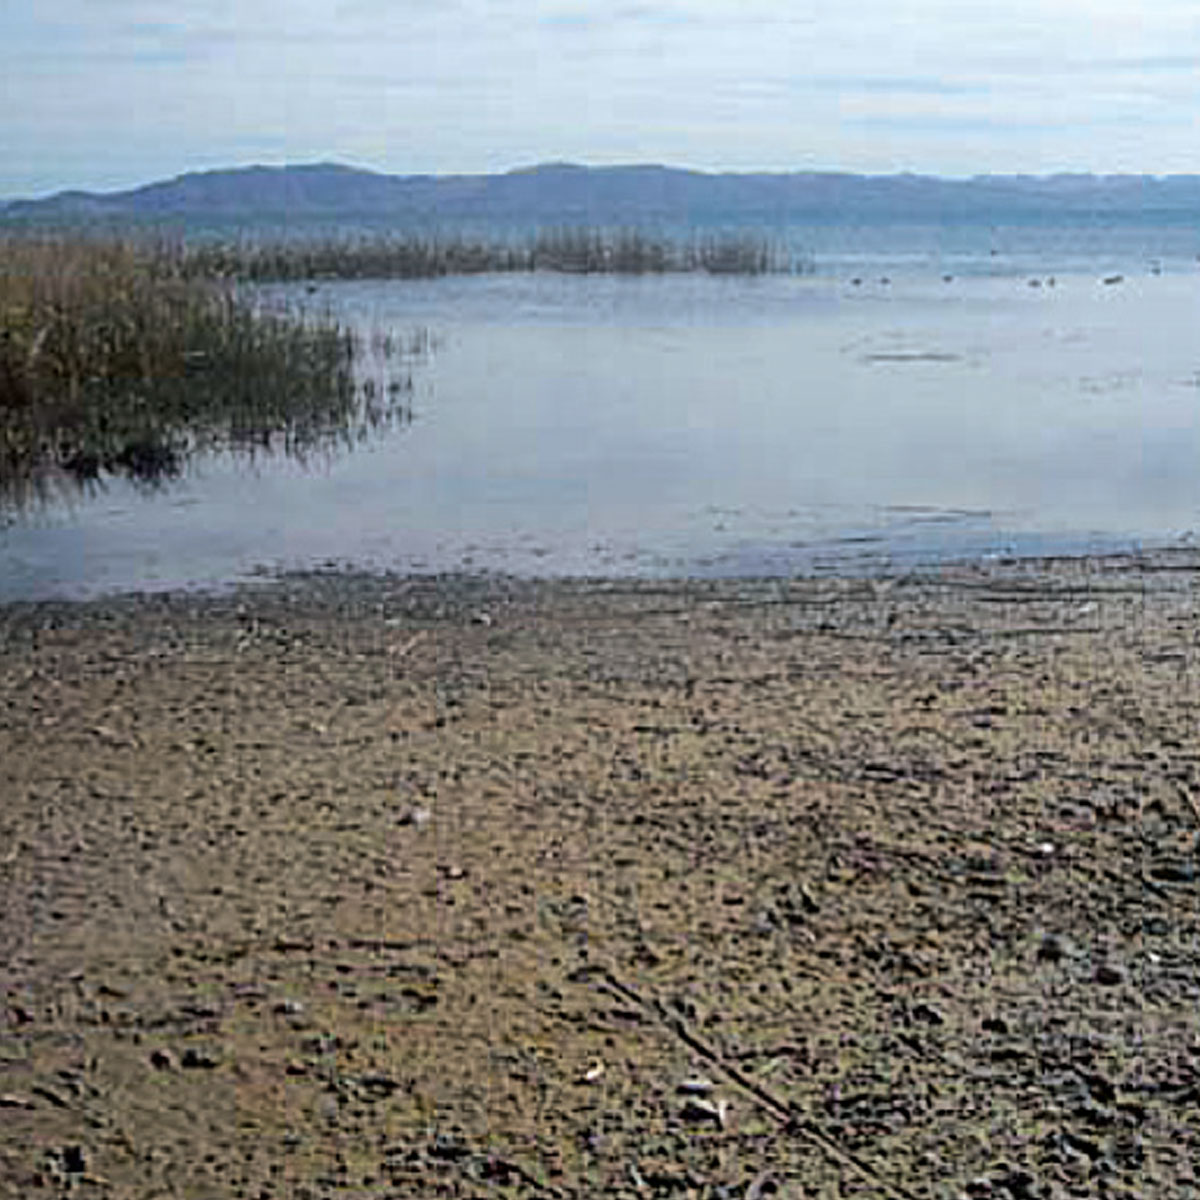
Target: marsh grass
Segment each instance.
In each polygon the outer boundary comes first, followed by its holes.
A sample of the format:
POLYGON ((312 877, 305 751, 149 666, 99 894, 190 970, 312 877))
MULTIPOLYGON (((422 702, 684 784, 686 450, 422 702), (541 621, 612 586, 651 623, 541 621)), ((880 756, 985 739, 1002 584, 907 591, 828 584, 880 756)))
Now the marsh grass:
POLYGON ((329 316, 269 311, 229 282, 199 276, 182 247, 159 243, 71 238, 11 238, 0 240, 0 497, 19 503, 38 497, 63 476, 79 483, 118 473, 150 485, 178 475, 188 454, 198 449, 241 448, 301 455, 329 442, 355 440, 383 422, 407 418, 411 376, 388 365, 403 357, 399 344, 368 347, 329 316))
POLYGON ((254 282, 310 281, 340 279, 412 279, 483 273, 548 271, 576 274, 663 274, 672 272, 756 275, 806 269, 765 236, 753 232, 696 234, 678 237, 635 229, 612 230, 574 226, 545 229, 524 238, 486 240, 462 235, 443 236, 414 234, 383 235, 346 239, 214 242, 189 248, 184 263, 188 273, 207 278, 226 278, 254 282))
POLYGON ((413 342, 386 334, 364 339, 343 327, 328 312, 270 311, 256 293, 257 283, 379 278, 413 279, 478 273, 550 271, 577 274, 660 274, 678 271, 753 275, 798 269, 783 251, 757 232, 668 235, 644 231, 567 226, 505 239, 401 233, 348 239, 210 242, 78 233, 0 235, 0 505, 22 505, 64 485, 85 485, 117 473, 151 487, 179 474, 191 452, 224 448, 304 457, 316 450, 359 441, 381 425, 411 419, 409 363, 429 351, 427 334, 413 342))

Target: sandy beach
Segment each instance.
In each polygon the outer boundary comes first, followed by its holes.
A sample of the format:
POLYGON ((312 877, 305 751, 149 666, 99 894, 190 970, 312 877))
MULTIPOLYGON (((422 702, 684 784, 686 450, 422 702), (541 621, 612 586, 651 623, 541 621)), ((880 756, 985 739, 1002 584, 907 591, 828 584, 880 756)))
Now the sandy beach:
POLYGON ((177 595, 0 606, 0 1194, 117 1197, 1169 1197, 1200 1196, 1200 761, 1197 593, 1200 553, 996 564, 906 578, 696 582, 532 582, 496 577, 302 576, 215 596, 177 595))

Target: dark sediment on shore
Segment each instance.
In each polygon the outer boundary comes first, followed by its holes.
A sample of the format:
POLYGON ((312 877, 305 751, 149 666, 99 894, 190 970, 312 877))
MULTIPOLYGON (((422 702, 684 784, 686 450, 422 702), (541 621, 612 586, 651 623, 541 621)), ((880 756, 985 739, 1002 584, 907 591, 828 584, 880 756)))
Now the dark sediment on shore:
POLYGON ((0 1193, 130 1196, 1200 1196, 1200 945, 1197 553, 1152 556, 964 567, 921 578, 653 583, 315 575, 211 597, 180 595, 0 607, 0 984, 0 1193))

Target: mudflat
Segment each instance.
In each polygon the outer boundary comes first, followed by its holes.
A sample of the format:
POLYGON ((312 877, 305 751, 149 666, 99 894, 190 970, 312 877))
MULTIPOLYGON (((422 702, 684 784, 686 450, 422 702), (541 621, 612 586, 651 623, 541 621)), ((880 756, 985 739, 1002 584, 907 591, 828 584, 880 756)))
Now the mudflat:
POLYGON ((621 1196, 768 1197, 1200 1196, 1200 699, 1199 554, 960 567, 917 578, 651 583, 312 575, 218 596, 148 596, 0 608, 0 1194, 129 1197, 621 1196))

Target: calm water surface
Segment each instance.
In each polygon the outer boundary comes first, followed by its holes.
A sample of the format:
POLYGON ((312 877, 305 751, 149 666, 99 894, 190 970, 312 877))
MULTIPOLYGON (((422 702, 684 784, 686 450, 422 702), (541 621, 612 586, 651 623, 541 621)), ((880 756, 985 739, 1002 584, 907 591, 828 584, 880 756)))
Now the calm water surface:
POLYGON ((935 273, 849 278, 602 278, 499 276, 418 283, 335 284, 305 298, 366 327, 429 328, 437 339, 432 359, 417 368, 414 423, 370 444, 304 467, 285 460, 201 460, 163 492, 148 497, 124 482, 21 518, 0 531, 0 598, 228 582, 256 572, 333 563, 422 570, 478 568, 527 573, 715 574, 908 566, 947 556, 1112 548, 1186 538, 1200 525, 1200 271, 1141 271, 1106 286, 1095 271, 1039 280, 981 274, 945 281, 935 273))

